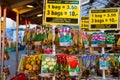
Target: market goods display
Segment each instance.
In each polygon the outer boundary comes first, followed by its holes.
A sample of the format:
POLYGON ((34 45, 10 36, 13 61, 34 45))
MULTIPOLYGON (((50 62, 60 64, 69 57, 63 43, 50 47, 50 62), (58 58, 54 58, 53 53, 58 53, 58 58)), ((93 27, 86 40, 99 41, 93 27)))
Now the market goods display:
MULTIPOLYGON (((23 43, 27 44, 26 43, 30 42, 34 42, 43 41, 46 37, 47 39, 47 34, 45 29, 43 28, 39 28, 39 27, 35 29, 34 28, 32 29, 27 28, 24 33, 23 42, 23 43)), ((38 46, 40 44, 39 42, 38 46)))
POLYGON ((55 79, 56 80, 76 80, 76 77, 67 76, 64 74, 65 75, 61 74, 58 74, 55 79))
POLYGON ((52 48, 47 48, 45 49, 44 50, 44 54, 52 54, 52 48))
POLYGON ((107 32, 106 37, 107 44, 115 44, 115 38, 114 33, 108 33, 107 32))
POLYGON ((67 56, 68 69, 68 70, 71 76, 72 74, 72 76, 75 75, 73 76, 78 75, 78 72, 80 72, 79 63, 79 61, 78 61, 76 56, 67 56), (73 73, 74 73, 74 74, 73 75, 73 73))
POLYGON ((61 27, 63 28, 59 28, 59 36, 60 46, 72 46, 72 41, 73 43, 72 38, 72 33, 70 28, 68 27, 61 27))
POLYGON ((100 57, 99 66, 100 64, 100 69, 104 70, 103 69, 105 70, 109 68, 110 66, 110 55, 108 54, 102 54, 100 57))
POLYGON ((120 36, 117 42, 118 47, 120 44, 120 36))
POLYGON ((87 36, 85 31, 82 30, 81 32, 82 36, 82 40, 85 46, 86 44, 88 47, 89 44, 87 36))
POLYGON ((92 40, 91 45, 101 45, 105 44, 106 40, 106 34, 104 32, 101 32, 97 33, 93 33, 92 36, 92 40))
POLYGON ((30 55, 27 57, 22 57, 20 62, 19 69, 20 71, 24 71, 27 70, 31 72, 32 71, 40 71, 41 67, 40 69, 41 65, 41 55, 30 55))
POLYGON ((98 61, 100 60, 97 58, 100 58, 96 55, 83 55, 82 57, 82 61, 83 71, 82 76, 86 76, 90 75, 97 74, 97 72, 96 68, 100 66, 96 64, 100 63, 98 61))
POLYGON ((42 67, 41 65, 42 69, 42 73, 54 73, 56 70, 56 66, 57 62, 56 61, 56 57, 54 56, 47 55, 43 55, 42 58, 42 67))
POLYGON ((5 76, 9 76, 10 74, 9 68, 7 67, 3 69, 3 71, 5 74, 5 76))
POLYGON ((9 57, 8 51, 5 50, 4 56, 4 60, 9 60, 10 56, 9 57))
POLYGON ((120 77, 119 73, 120 67, 120 54, 114 54, 112 59, 110 60, 111 64, 111 75, 113 75, 115 77, 120 77))
POLYGON ((31 36, 29 28, 26 28, 25 32, 24 33, 23 42, 25 42, 25 43, 29 41, 30 41, 31 37, 29 36, 31 36))

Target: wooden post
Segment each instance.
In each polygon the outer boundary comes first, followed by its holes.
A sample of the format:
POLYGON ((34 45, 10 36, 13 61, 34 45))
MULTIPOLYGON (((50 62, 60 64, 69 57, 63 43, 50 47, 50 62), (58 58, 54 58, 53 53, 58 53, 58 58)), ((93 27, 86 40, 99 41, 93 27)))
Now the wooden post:
POLYGON ((2 32, 1 22, 2 20, 1 19, 2 15, 1 14, 2 14, 1 7, 0 5, 0 58, 1 60, 1 30, 2 32))
POLYGON ((15 80, 18 80, 17 76, 18 74, 18 52, 19 54, 18 49, 18 34, 19 22, 19 13, 17 13, 16 20, 16 77, 17 79, 15 80))
MULTIPOLYGON (((2 32, 1 28, 2 30, 1 23, 2 19, 1 21, 2 14, 1 16, 2 12, 1 5, 0 7, 0 61, 2 58, 2 52, 1 39, 1 30, 2 32)), ((1 64, 1 60, 0 63, 0 67, 2 70, 1 64)), ((1 76, 2 72, 1 72, 0 76, 1 76)), ((0 79, 1 79, 2 78, 0 78, 0 79)))
POLYGON ((1 75, 3 75, 4 62, 4 58, 5 46, 5 39, 6 27, 6 10, 8 9, 4 8, 4 12, 3 16, 4 14, 3 27, 2 40, 2 60, 1 71, 1 75))

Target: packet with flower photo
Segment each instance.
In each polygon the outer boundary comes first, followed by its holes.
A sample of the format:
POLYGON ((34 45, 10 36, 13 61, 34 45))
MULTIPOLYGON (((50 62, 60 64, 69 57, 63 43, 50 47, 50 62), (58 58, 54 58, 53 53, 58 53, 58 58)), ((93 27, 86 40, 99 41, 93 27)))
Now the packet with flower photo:
POLYGON ((43 74, 44 73, 53 73, 53 75, 56 70, 56 56, 50 55, 43 55, 42 58, 42 70, 41 68, 43 74))

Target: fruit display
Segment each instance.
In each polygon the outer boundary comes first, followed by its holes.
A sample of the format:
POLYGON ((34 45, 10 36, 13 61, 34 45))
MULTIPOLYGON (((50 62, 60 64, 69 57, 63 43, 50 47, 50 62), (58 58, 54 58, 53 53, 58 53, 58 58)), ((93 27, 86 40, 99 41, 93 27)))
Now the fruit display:
POLYGON ((19 69, 20 71, 24 71, 27 70, 31 72, 32 71, 40 71, 41 65, 41 55, 28 55, 30 56, 21 58, 20 65, 19 64, 19 69))
POLYGON ((57 62, 56 61, 56 57, 55 56, 43 55, 42 58, 42 67, 41 65, 42 69, 42 73, 54 73, 56 69, 56 66, 57 62))

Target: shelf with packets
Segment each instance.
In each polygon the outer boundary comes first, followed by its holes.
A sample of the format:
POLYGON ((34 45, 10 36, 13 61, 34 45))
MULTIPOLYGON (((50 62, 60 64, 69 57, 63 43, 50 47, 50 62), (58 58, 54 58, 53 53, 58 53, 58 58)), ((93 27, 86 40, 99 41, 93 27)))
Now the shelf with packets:
MULTIPOLYGON (((86 75, 89 75, 89 77, 94 75, 95 76, 97 74, 99 76, 97 72, 94 72, 94 71, 97 67, 97 71, 101 71, 99 69, 100 65, 99 67, 99 60, 101 55, 102 57, 102 54, 98 53, 100 54, 87 54, 75 55, 71 55, 60 53, 56 53, 56 55, 48 54, 40 54, 32 55, 34 54, 27 56, 23 56, 23 58, 21 60, 19 67, 19 71, 21 71, 27 73, 27 75, 30 75, 32 79, 33 77, 35 78, 37 78, 35 77, 40 78, 40 76, 44 77, 50 77, 55 76, 57 80, 57 78, 61 78, 64 76, 65 79, 66 78, 71 78, 71 77, 74 78, 75 76, 86 77, 86 75), (96 67, 92 69, 91 67, 90 69, 90 65, 93 66, 93 65, 96 66, 96 67), (76 74, 72 77, 73 73, 74 71, 75 73, 73 74, 76 74), (88 74, 86 71, 87 69, 89 72, 88 74), (79 62, 76 62, 76 58, 77 60, 79 62), (80 67, 76 67, 76 65, 78 66, 80 67), (71 60, 72 58, 73 62, 71 60), (41 62, 40 63, 40 64, 37 63, 41 62), (63 75, 68 75, 66 76, 63 75), (70 58, 70 62, 69 60, 70 58), (76 64, 73 64, 74 63, 76 64), (44 73, 44 76, 43 75, 44 73)), ((112 66, 112 68, 116 67, 114 66, 117 65, 119 68, 120 64, 119 64, 115 64, 118 63, 113 61, 117 60, 118 61, 120 57, 120 55, 115 53, 110 54, 108 53, 104 54, 108 56, 109 56, 111 62, 110 62, 112 66), (119 57, 116 57, 117 56, 119 57)), ((100 74, 102 75, 103 74, 99 72, 99 74, 100 74)), ((112 71, 110 70, 108 69, 108 71, 112 71)), ((112 75, 114 74, 112 73, 111 73, 112 75)), ((107 72, 106 74, 108 74, 107 72)), ((120 60, 119 62, 120 63, 120 60)))

